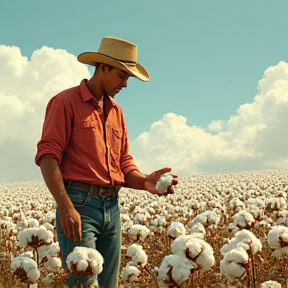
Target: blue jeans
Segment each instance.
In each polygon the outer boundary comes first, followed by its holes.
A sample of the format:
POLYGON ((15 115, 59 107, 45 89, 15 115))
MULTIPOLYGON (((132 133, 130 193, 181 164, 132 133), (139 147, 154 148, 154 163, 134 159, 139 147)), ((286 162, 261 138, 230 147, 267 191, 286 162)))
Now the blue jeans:
MULTIPOLYGON (((112 288, 117 287, 120 262, 121 244, 121 227, 120 212, 118 204, 118 198, 104 198, 103 196, 91 194, 86 192, 74 189, 68 188, 67 192, 75 208, 81 216, 82 226, 82 241, 78 242, 70 240, 62 233, 60 225, 59 215, 59 211, 57 208, 56 217, 56 224, 57 234, 61 252, 62 264, 64 268, 67 268, 66 260, 69 253, 73 251, 74 247, 81 246, 96 249, 100 252, 104 259, 103 270, 98 276, 98 280, 100 287, 112 288)), ((74 277, 73 273, 70 273, 66 282, 67 287, 81 287, 77 284, 77 280, 86 288, 89 276, 74 277)))

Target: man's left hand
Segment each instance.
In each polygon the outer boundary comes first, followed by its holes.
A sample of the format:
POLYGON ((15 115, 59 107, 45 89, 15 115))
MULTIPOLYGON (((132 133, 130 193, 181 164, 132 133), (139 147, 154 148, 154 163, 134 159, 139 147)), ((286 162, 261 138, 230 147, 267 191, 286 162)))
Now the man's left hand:
POLYGON ((178 175, 172 174, 171 175, 173 178, 171 185, 171 187, 170 185, 165 193, 164 191, 164 193, 156 189, 156 184, 162 175, 171 171, 172 169, 168 167, 166 167, 159 170, 153 172, 147 176, 144 182, 145 190, 149 191, 150 193, 160 195, 160 196, 163 195, 173 194, 174 192, 173 186, 177 185, 178 183, 177 178, 176 180, 177 176, 178 175))

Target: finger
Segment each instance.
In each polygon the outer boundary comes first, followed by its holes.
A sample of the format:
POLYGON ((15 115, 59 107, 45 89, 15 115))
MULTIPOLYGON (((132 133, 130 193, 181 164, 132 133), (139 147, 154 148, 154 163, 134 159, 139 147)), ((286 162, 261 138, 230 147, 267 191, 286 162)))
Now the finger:
POLYGON ((78 231, 79 239, 80 243, 82 240, 82 228, 81 219, 80 221, 78 231))
POLYGON ((173 185, 177 185, 178 183, 178 181, 174 179, 173 179, 171 183, 173 185))
POLYGON ((74 241, 75 241, 79 242, 81 237, 79 230, 80 230, 79 227, 79 222, 75 222, 73 228, 73 235, 74 241))
POLYGON ((159 169, 157 172, 161 174, 161 175, 169 172, 173 169, 169 167, 164 167, 166 168, 159 169))
POLYGON ((174 190, 172 186, 169 186, 167 190, 167 194, 165 195, 170 194, 174 194, 174 190))

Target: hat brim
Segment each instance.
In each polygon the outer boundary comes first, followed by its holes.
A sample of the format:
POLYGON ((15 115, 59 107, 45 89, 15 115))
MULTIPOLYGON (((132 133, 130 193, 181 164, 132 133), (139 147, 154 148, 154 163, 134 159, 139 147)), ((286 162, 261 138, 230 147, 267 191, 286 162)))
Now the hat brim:
POLYGON ((77 58, 79 62, 90 65, 95 66, 96 66, 96 63, 104 63, 125 71, 126 72, 130 75, 139 79, 143 81, 147 81, 151 80, 149 75, 143 66, 138 63, 137 62, 135 66, 129 66, 122 62, 108 56, 95 52, 85 52, 80 54, 79 54, 77 58))

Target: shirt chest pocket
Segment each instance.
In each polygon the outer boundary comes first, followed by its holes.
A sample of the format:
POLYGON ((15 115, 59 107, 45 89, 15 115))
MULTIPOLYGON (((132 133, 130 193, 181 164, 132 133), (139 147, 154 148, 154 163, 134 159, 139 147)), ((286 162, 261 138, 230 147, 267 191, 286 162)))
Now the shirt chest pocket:
POLYGON ((101 128, 98 121, 94 119, 92 120, 88 118, 88 119, 81 120, 80 125, 80 137, 83 137, 82 140, 92 141, 90 140, 96 141, 97 138, 99 138, 100 130, 101 132, 100 128, 101 128))

